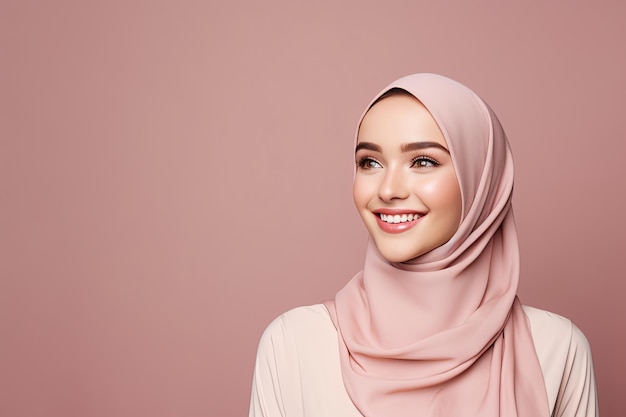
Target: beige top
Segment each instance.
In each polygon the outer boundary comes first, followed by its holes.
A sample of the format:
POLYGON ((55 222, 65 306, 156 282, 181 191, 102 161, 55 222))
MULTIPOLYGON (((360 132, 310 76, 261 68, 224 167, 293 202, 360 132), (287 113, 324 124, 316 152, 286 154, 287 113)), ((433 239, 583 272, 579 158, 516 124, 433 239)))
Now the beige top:
MULTIPOLYGON (((293 309, 276 318, 264 332, 259 345, 255 368, 249 417, 363 417, 351 401, 344 387, 340 368, 337 332, 325 307, 318 304, 293 309)), ((552 417, 598 417, 595 383, 590 347, 583 333, 567 319, 549 312, 525 306, 524 310, 529 318, 533 339, 544 378, 552 417)))

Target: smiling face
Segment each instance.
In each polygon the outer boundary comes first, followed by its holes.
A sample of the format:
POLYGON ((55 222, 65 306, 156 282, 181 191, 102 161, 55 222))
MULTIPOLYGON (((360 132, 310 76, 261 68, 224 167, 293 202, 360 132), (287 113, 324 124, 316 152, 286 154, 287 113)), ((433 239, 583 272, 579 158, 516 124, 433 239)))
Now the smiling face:
POLYGON ((353 191, 355 204, 375 244, 385 259, 392 262, 404 262, 426 253, 446 243, 456 231, 461 219, 462 204, 460 189, 448 147, 440 129, 426 108, 413 96, 403 93, 387 96, 377 103, 367 112, 360 125, 355 155, 357 165, 353 191))

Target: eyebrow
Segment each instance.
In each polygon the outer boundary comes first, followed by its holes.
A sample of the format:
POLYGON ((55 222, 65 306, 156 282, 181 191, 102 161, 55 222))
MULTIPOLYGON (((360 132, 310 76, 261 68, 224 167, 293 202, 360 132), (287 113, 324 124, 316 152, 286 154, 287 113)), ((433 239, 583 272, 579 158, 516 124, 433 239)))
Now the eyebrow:
MULTIPOLYGON (((449 154, 449 150, 440 144, 436 142, 413 142, 411 143, 401 144, 401 152, 410 152, 412 151, 430 148, 437 148, 444 151, 449 154)), ((373 143, 369 142, 361 142, 357 144, 355 149, 355 153, 362 149, 365 149, 377 152, 382 153, 381 147, 373 143)))

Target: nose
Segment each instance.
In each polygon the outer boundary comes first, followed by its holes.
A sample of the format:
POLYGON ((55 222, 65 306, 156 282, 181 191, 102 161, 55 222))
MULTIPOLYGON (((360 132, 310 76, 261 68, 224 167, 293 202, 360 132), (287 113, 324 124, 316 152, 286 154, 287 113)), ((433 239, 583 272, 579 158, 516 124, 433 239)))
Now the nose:
POLYGON ((387 169, 382 182, 380 185, 378 194, 380 199, 386 202, 390 202, 395 199, 406 199, 409 195, 409 189, 406 176, 401 167, 393 167, 387 169))

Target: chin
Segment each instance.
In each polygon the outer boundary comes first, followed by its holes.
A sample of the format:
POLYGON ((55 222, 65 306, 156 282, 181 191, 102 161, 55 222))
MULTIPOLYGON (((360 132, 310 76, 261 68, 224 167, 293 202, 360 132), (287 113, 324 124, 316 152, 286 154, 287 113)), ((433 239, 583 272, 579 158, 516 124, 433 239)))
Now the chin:
POLYGON ((406 262, 412 259, 414 259, 414 257, 398 256, 385 256, 383 253, 383 256, 388 262, 393 263, 401 263, 406 262))
POLYGON ((382 256, 388 261, 394 263, 400 263, 409 261, 418 257, 426 252, 421 251, 409 252, 405 250, 399 249, 394 250, 393 248, 382 248, 377 245, 377 247, 382 256))
POLYGON ((443 242, 431 241, 433 242, 419 242, 419 244, 413 240, 391 242, 385 239, 378 240, 374 239, 374 242, 380 253, 388 262, 397 263, 401 263, 413 260, 441 246, 447 242, 447 240, 443 242))

